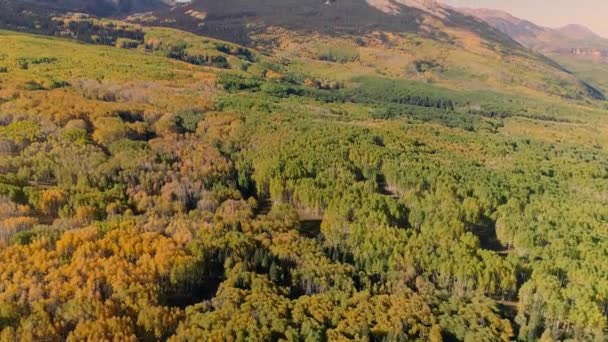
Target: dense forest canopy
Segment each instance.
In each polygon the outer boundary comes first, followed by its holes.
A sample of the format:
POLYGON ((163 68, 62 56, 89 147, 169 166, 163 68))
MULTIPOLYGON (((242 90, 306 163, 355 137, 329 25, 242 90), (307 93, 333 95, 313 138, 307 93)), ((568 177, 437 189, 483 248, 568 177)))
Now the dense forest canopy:
POLYGON ((346 340, 397 341, 505 341, 606 340, 608 324, 608 122, 605 102, 590 97, 572 76, 529 57, 501 55, 504 60, 493 61, 500 47, 455 40, 450 42, 408 35, 325 37, 312 43, 285 31, 280 38, 302 39, 299 43, 277 42, 273 50, 264 51, 186 32, 73 14, 19 29, 63 37, 55 38, 0 30, 0 340, 99 341, 323 341, 346 340), (471 79, 470 59, 478 63, 482 73, 471 79), (506 67, 499 73, 491 73, 492 63, 506 67))

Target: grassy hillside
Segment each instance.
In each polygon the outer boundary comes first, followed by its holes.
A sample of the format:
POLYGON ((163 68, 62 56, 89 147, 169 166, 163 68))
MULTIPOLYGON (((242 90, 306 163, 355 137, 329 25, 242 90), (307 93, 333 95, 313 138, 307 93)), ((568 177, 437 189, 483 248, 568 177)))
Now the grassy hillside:
POLYGON ((536 97, 550 95, 577 100, 604 98, 598 91, 586 85, 555 63, 521 46, 505 34, 479 20, 464 15, 433 2, 427 2, 430 9, 424 10, 402 2, 391 7, 382 1, 338 1, 327 4, 316 0, 272 2, 232 0, 220 3, 202 0, 170 10, 129 17, 131 22, 172 26, 198 33, 244 44, 301 63, 307 72, 318 70, 324 75, 331 75, 342 80, 361 75, 379 75, 435 83, 456 89, 488 89, 525 94, 536 97), (319 61, 338 62, 343 65, 319 63, 319 61))
POLYGON ((556 29, 539 26, 533 23, 513 16, 505 12, 496 10, 462 8, 460 11, 483 20, 527 47, 543 54, 562 65, 576 76, 601 92, 606 93, 606 75, 604 71, 608 53, 608 40, 596 34, 586 27, 578 25, 569 25, 556 29))
POLYGON ((269 29, 253 37, 264 51, 166 28, 109 25, 104 19, 74 37, 84 42, 0 30, 0 263, 0 340, 221 340, 365 340, 494 341, 550 339, 603 340, 608 323, 608 237, 608 121, 603 103, 591 99, 573 77, 533 57, 501 51, 458 30, 446 29, 458 39, 451 43, 407 34, 332 37, 269 29), (269 48, 268 37, 277 38, 269 48))
POLYGON ((552 58, 553 58, 570 70, 579 77, 604 92, 608 91, 608 63, 605 59, 587 58, 576 58, 567 56, 553 55, 552 58))

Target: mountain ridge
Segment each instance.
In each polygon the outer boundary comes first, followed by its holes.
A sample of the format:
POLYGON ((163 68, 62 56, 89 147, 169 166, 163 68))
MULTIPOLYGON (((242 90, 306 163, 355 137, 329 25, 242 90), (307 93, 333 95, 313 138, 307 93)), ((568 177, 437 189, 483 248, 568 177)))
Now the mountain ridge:
POLYGON ((573 37, 579 37, 583 39, 594 38, 606 39, 588 27, 584 25, 578 24, 569 24, 554 29, 568 36, 573 37))

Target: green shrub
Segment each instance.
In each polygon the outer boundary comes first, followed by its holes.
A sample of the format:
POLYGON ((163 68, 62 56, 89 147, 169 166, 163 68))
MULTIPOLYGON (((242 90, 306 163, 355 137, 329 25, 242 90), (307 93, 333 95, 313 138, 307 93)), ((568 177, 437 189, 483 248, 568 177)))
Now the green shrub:
POLYGON ((39 238, 44 237, 53 242, 59 239, 61 235, 62 231, 55 229, 47 229, 44 227, 35 227, 31 230, 19 232, 12 236, 10 242, 12 244, 27 245, 39 238))
POLYGON ((210 60, 210 65, 217 68, 228 69, 230 66, 227 59, 223 56, 212 56, 210 60))
POLYGON ((133 49, 138 47, 140 43, 139 41, 133 39, 123 38, 118 38, 115 45, 116 47, 126 49, 133 49))
POLYGON ((48 88, 51 89, 55 89, 62 88, 70 86, 70 84, 68 81, 62 80, 51 80, 49 83, 48 88))
POLYGON ((16 185, 10 184, 0 183, 0 196, 4 196, 13 202, 23 204, 27 203, 27 197, 22 188, 16 185))
POLYGON ((476 131, 482 122, 481 116, 455 112, 447 112, 444 110, 433 108, 420 107, 409 105, 384 105, 377 108, 372 114, 372 118, 379 119, 393 119, 403 117, 424 122, 431 122, 454 128, 460 128, 469 131, 476 131))
POLYGON ((227 111, 246 112, 255 111, 261 113, 270 113, 278 108, 276 100, 269 96, 265 95, 256 94, 253 96, 243 96, 241 94, 225 96, 216 101, 216 111, 227 111))
POLYGON ((21 86, 21 89, 29 91, 45 90, 44 86, 39 83, 35 81, 29 81, 27 82, 21 86))
POLYGON ((424 72, 436 69, 443 71, 446 68, 437 62, 437 61, 429 59, 425 59, 421 60, 416 60, 414 63, 417 72, 424 73, 424 72))
POLYGON ((48 64, 55 63, 58 59, 54 57, 37 57, 35 58, 20 58, 18 61, 19 64, 21 69, 28 69, 29 65, 48 64))
POLYGON ((224 89, 229 91, 246 90, 255 90, 260 88, 261 82, 260 80, 254 78, 244 77, 240 75, 236 75, 228 73, 221 73, 218 78, 218 82, 222 87, 224 89))
POLYGON ((180 125, 184 131, 189 132, 195 132, 197 128, 198 124, 204 115, 202 112, 196 110, 191 109, 187 110, 178 111, 177 115, 180 119, 180 125))
POLYGON ((85 129, 77 128, 67 128, 62 132, 62 136, 67 140, 75 144, 82 145, 86 144, 91 142, 87 132, 85 129))
POLYGON ((135 141, 127 139, 122 139, 112 143, 108 146, 108 150, 111 155, 116 155, 120 153, 126 153, 130 151, 134 151, 136 152, 143 151, 150 149, 146 142, 140 141, 135 141))
POLYGON ((10 139, 20 144, 26 142, 32 142, 37 140, 42 137, 42 130, 39 124, 33 121, 25 120, 16 121, 6 126, 0 126, 0 137, 5 137, 10 139))
POLYGON ((238 57, 240 59, 250 62, 255 62, 255 56, 249 49, 241 47, 235 46, 230 46, 226 44, 218 44, 216 47, 217 51, 234 56, 238 57))
POLYGON ((327 45, 321 45, 317 47, 317 58, 321 60, 340 63, 347 63, 356 61, 359 57, 359 54, 356 48, 346 45, 333 46, 327 45))
POLYGON ((281 84, 277 83, 267 82, 260 87, 261 91, 271 95, 284 98, 293 95, 303 95, 304 93, 302 87, 293 86, 289 85, 281 84))

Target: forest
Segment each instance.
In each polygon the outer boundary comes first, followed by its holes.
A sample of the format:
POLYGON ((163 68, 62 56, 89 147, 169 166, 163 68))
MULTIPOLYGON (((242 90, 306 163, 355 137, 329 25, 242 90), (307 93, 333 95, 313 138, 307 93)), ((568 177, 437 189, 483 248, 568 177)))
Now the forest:
POLYGON ((438 79, 449 73, 421 56, 411 63, 413 73, 438 80, 425 82, 393 77, 387 72, 339 74, 325 71, 363 68, 366 56, 360 42, 318 49, 304 57, 274 54, 181 31, 106 20, 68 16, 43 27, 51 37, 0 30, 0 340, 5 341, 411 341, 604 341, 608 336, 608 124, 604 101, 572 96, 570 86, 539 94, 509 88, 463 89, 438 79))

